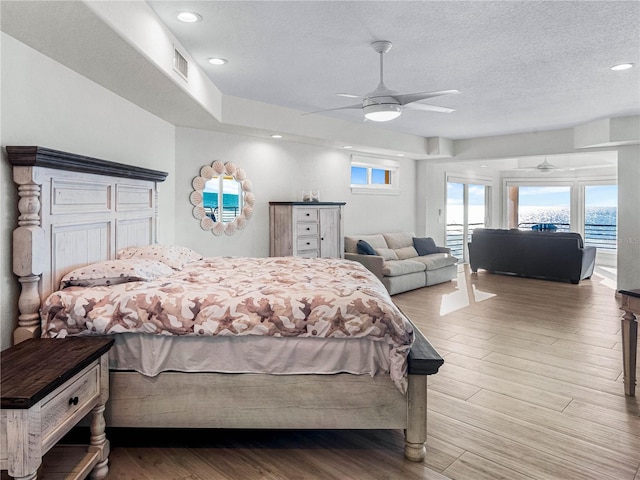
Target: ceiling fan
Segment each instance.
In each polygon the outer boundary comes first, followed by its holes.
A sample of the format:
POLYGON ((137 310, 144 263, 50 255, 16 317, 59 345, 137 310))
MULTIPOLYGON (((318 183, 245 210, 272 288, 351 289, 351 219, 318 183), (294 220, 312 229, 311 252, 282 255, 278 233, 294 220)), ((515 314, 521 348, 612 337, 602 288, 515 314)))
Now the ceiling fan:
POLYGON ((361 102, 357 104, 305 113, 306 114, 349 109, 362 109, 367 120, 382 122, 392 120, 401 115, 403 109, 419 110, 446 113, 452 113, 454 109, 414 102, 440 96, 461 93, 457 90, 446 90, 427 92, 407 93, 403 94, 389 89, 383 83, 383 56, 392 48, 392 43, 388 41, 376 41, 371 44, 373 50, 380 54, 380 82, 375 90, 362 96, 349 94, 337 94, 351 98, 362 98, 361 102))
POLYGON ((548 162, 547 158, 545 157, 544 161, 536 166, 537 167, 530 169, 533 170, 537 170, 541 172, 542 173, 551 173, 551 171, 559 169, 558 168, 558 167, 548 162))

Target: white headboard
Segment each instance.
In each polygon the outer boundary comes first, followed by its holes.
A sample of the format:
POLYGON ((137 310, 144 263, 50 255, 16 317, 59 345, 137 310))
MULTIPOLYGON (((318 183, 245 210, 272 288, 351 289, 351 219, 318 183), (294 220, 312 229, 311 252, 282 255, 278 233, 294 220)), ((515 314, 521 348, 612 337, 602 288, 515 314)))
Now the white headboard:
POLYGON ((6 146, 8 157, 13 166, 13 178, 18 187, 18 226, 13 233, 13 270, 21 284, 21 292, 18 303, 19 316, 18 325, 14 332, 14 344, 40 335, 40 306, 43 299, 57 289, 63 275, 74 268, 96 262, 115 258, 116 251, 124 247, 155 243, 157 218, 157 183, 165 180, 167 173, 39 147, 23 146, 6 146))

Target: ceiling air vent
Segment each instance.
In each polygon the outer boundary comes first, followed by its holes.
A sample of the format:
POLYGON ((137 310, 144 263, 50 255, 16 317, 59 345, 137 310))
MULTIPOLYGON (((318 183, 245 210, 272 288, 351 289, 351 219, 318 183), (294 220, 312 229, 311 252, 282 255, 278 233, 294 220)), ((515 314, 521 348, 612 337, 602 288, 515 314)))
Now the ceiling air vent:
POLYGON ((185 57, 174 47, 173 69, 183 78, 188 81, 188 70, 189 64, 185 57))

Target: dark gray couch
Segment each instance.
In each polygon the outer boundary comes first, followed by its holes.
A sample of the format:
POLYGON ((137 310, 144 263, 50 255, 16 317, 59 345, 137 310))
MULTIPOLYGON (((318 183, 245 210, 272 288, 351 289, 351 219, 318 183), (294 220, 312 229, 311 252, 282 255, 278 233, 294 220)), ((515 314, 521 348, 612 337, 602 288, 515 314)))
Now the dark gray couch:
POLYGON ((472 235, 472 241, 468 243, 470 266, 473 272, 482 269, 498 273, 507 273, 525 276, 568 281, 577 285, 580 280, 591 278, 595 264, 596 248, 591 246, 584 246, 582 237, 578 233, 570 232, 520 231, 519 230, 487 229, 477 228, 472 235))

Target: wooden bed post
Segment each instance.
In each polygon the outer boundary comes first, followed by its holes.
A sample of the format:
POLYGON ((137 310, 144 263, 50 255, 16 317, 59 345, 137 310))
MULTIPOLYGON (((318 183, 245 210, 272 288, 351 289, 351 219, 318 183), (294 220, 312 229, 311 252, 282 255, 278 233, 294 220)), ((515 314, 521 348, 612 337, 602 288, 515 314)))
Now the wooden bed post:
POLYGON ((37 174, 37 169, 30 167, 14 167, 14 181, 18 186, 18 194, 20 198, 18 204, 19 215, 18 226, 13 233, 13 271, 18 277, 21 287, 21 291, 18 302, 18 326, 14 332, 14 345, 28 339, 40 336, 40 319, 39 310, 41 302, 40 298, 39 287, 45 261, 44 255, 47 250, 45 233, 41 225, 41 187, 42 181, 37 174))
POLYGON ((407 428, 405 432, 405 456, 408 460, 418 462, 424 460, 426 453, 426 449, 425 445, 427 438, 427 375, 408 375, 407 406, 407 428))
POLYGON ((426 455, 427 427, 427 377, 437 373, 444 360, 427 340, 418 328, 414 328, 414 342, 408 356, 407 420, 407 426, 405 432, 405 457, 409 460, 417 462, 423 461, 426 455))

